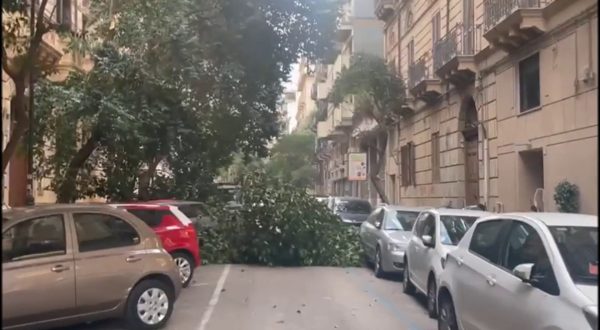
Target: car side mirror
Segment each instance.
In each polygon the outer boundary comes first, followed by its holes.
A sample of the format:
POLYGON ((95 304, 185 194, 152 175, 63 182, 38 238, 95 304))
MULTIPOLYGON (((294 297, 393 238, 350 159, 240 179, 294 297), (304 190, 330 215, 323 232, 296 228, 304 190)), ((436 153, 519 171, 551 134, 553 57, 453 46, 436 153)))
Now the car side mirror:
POLYGON ((428 235, 423 235, 421 238, 423 242, 424 245, 428 247, 434 247, 433 240, 432 236, 428 235))
POLYGON ((526 283, 530 283, 531 281, 531 276, 533 271, 534 265, 533 263, 523 263, 525 264, 520 264, 515 267, 512 272, 513 274, 524 282, 526 283))

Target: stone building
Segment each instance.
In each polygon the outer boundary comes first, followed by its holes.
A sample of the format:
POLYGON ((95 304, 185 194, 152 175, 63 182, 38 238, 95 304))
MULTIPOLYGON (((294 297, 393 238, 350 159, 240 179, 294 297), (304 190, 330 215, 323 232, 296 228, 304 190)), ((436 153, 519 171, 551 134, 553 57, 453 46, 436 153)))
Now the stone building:
MULTIPOLYGON (((65 52, 67 44, 56 32, 52 31, 44 34, 38 55, 38 60, 46 65, 53 66, 57 69, 57 72, 46 78, 55 81, 65 80, 69 71, 74 69, 88 71, 93 65, 89 59, 84 58, 77 53, 65 52)), ((22 146, 12 158, 7 170, 3 175, 2 202, 12 206, 23 206, 26 202, 28 182, 27 178, 28 168, 26 145, 22 146)), ((58 23, 69 26, 75 33, 81 33, 88 29, 90 0, 49 0, 45 10, 46 17, 58 23)), ((14 96, 15 90, 14 83, 3 69, 2 76, 2 144, 3 151, 8 142, 13 124, 11 113, 11 101, 14 96)), ((56 201, 54 193, 45 189, 49 185, 50 178, 34 178, 33 193, 36 203, 48 203, 56 201)), ((14 53, 8 48, 8 64, 13 66, 14 53)), ((11 17, 4 17, 5 21, 11 17)))
POLYGON ((315 67, 316 82, 313 88, 313 98, 316 103, 317 113, 316 117, 317 141, 318 176, 316 190, 318 194, 345 196, 358 196, 366 198, 372 198, 376 203, 377 197, 368 181, 348 181, 348 154, 356 152, 362 152, 359 147, 359 141, 360 125, 353 120, 354 108, 353 99, 349 98, 338 106, 334 106, 328 99, 328 95, 335 80, 343 68, 350 65, 351 56, 356 53, 367 53, 383 57, 383 23, 377 20, 374 14, 373 0, 346 0, 343 4, 343 8, 336 33, 336 48, 315 67))
POLYGON ((400 204, 460 207, 480 203, 495 211, 528 211, 533 203, 545 211, 555 211, 554 189, 561 180, 566 180, 579 186, 581 212, 597 214, 597 126, 598 122, 597 85, 597 0, 446 0, 375 0, 375 11, 379 19, 385 22, 385 59, 406 81, 409 99, 406 112, 392 135, 394 141, 388 143, 388 158, 386 170, 386 191, 400 204))

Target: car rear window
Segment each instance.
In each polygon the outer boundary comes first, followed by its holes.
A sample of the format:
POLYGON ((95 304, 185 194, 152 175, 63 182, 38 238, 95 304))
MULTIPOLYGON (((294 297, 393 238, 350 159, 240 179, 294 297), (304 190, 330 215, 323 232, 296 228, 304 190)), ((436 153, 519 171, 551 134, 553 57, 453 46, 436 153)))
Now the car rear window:
POLYGON ((371 205, 368 201, 356 200, 341 200, 336 203, 336 211, 340 213, 363 214, 370 214, 372 211, 371 205))
POLYGON ((170 214, 170 212, 166 210, 139 209, 125 209, 130 213, 141 219, 143 221, 149 226, 153 228, 158 226, 161 224, 163 217, 170 214))

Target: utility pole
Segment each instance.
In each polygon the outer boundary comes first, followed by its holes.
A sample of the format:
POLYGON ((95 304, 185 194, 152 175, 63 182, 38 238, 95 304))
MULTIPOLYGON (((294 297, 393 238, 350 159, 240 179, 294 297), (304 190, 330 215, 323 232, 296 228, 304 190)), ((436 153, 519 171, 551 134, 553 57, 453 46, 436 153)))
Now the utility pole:
MULTIPOLYGON (((35 65, 33 65, 29 71, 29 107, 28 112, 29 116, 28 139, 27 187, 26 205, 35 205, 35 200, 33 194, 33 147, 34 109, 34 73, 33 73, 35 65)), ((30 29, 31 39, 32 41, 35 33, 35 14, 36 0, 31 0, 30 17, 30 29)), ((32 55, 37 56, 37 53, 32 55)))

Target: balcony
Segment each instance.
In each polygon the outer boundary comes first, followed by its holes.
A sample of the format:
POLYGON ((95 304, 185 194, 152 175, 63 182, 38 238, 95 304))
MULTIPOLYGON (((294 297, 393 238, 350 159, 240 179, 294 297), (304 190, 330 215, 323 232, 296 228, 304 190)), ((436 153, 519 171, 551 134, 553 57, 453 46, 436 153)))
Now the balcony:
POLYGON ((327 80, 328 67, 327 65, 322 63, 318 63, 315 67, 315 77, 317 82, 326 82, 327 80))
POLYGON ((449 33, 438 41, 434 46, 434 66, 435 74, 443 80, 449 82, 455 86, 463 87, 475 81, 476 71, 474 57, 478 52, 480 48, 480 28, 473 26, 465 26, 461 24, 452 29, 449 33))
POLYGON ((381 20, 386 21, 393 15, 394 11, 393 0, 375 0, 375 13, 378 19, 381 20))
POLYGON ((543 15, 543 9, 555 0, 484 0, 484 9, 483 37, 489 42, 492 47, 501 49, 507 52, 513 52, 532 40, 545 32, 545 21, 543 15))
POLYGON ((343 102, 337 107, 333 109, 334 118, 333 124, 334 122, 334 128, 343 130, 343 129, 348 127, 352 127, 353 123, 353 117, 352 104, 347 102, 343 102))
POLYGON ((423 101, 428 104, 434 104, 442 93, 441 81, 431 75, 430 71, 424 58, 422 58, 408 67, 408 88, 410 92, 415 98, 423 101))

